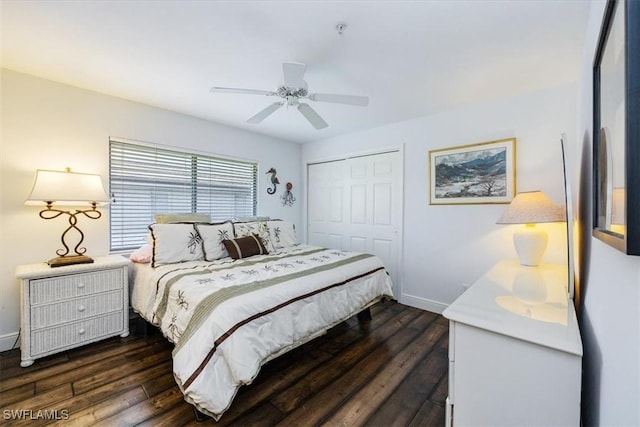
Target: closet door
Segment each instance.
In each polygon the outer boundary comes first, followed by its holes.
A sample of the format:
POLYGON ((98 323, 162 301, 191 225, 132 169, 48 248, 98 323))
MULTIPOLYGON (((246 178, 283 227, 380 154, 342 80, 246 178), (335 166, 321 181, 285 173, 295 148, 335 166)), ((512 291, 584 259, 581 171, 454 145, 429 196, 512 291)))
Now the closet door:
POLYGON ((342 160, 308 165, 308 244, 346 250, 371 253, 378 256, 383 260, 393 279, 396 298, 399 298, 399 269, 401 241, 402 201, 402 159, 399 151, 349 158, 342 160))
POLYGON ((310 245, 339 249, 345 249, 343 242, 343 236, 347 227, 344 204, 345 198, 345 160, 335 161, 308 165, 308 217, 307 224, 308 236, 307 240, 310 245))

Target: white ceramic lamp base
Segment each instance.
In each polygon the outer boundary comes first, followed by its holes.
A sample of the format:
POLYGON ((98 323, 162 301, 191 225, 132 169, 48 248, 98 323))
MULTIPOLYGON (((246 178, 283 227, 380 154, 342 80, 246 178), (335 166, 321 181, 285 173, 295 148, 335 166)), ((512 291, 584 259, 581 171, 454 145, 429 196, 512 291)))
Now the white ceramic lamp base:
POLYGON ((537 230, 532 227, 526 227, 525 229, 514 232, 513 239, 515 248, 521 265, 528 266, 537 266, 540 264, 548 242, 548 236, 545 231, 537 230))

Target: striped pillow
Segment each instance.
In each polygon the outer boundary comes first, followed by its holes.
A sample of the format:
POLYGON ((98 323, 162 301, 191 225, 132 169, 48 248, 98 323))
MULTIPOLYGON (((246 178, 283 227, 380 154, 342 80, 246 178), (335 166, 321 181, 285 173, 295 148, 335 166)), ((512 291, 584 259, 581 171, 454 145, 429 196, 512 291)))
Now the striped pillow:
POLYGON ((258 255, 268 254, 267 250, 263 244, 259 236, 252 234, 251 235, 229 240, 223 240, 223 243, 231 258, 236 259, 246 258, 251 256, 258 255))

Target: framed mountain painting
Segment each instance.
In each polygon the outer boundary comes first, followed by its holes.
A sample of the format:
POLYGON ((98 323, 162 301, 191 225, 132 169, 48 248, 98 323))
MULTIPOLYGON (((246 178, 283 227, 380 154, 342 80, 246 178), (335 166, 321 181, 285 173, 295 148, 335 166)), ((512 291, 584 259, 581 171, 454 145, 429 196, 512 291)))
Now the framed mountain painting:
POLYGON ((516 158, 516 138, 509 138, 493 141, 485 142, 429 151, 430 191, 430 204, 434 205, 455 204, 507 204, 514 198, 516 190, 515 170, 516 158))

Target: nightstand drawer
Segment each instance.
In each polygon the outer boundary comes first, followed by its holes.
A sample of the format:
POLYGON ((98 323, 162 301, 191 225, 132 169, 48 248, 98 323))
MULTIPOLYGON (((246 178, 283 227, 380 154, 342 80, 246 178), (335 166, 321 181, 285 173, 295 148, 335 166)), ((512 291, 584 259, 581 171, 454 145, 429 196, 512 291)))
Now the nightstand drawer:
POLYGON ((109 270, 96 271, 62 276, 31 280, 30 285, 30 304, 36 304, 46 303, 118 289, 122 289, 125 278, 123 276, 123 269, 107 269, 109 270))
POLYGON ((115 333, 123 330, 123 317, 122 312, 115 312, 99 317, 85 320, 50 328, 31 331, 31 343, 30 353, 33 357, 37 357, 43 353, 54 353, 68 347, 74 347, 82 343, 92 342, 115 333))
POLYGON ((117 290, 69 300, 61 301, 51 304, 32 306, 31 311, 31 326, 32 330, 83 319, 110 312, 117 311, 121 312, 124 308, 122 290, 117 290))

